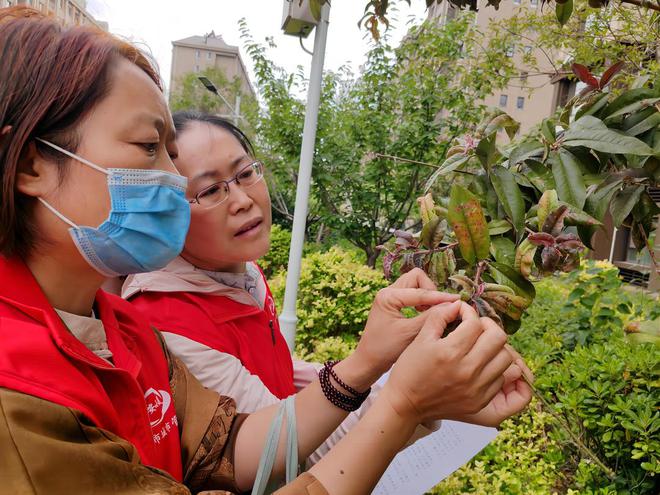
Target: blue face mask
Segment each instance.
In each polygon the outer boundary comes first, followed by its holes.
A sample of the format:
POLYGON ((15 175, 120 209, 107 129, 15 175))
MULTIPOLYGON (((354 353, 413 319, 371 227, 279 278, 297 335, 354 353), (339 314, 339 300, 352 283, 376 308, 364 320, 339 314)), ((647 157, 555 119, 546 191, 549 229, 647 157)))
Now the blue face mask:
POLYGON ((108 218, 97 228, 78 226, 59 212, 42 198, 38 198, 46 207, 71 227, 69 231, 78 249, 87 262, 99 272, 108 277, 158 270, 166 265, 180 253, 183 248, 190 222, 190 206, 184 195, 188 179, 182 176, 155 170, 127 169, 111 168, 107 170, 52 143, 39 139, 37 140, 96 170, 107 175, 111 204, 111 208, 108 218))

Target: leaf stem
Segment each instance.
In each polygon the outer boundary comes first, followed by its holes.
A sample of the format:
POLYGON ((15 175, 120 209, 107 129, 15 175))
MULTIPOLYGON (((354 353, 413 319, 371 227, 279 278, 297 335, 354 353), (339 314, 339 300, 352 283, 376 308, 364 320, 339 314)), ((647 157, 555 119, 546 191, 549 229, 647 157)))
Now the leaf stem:
POLYGON ((569 436, 572 441, 579 451, 588 457, 607 475, 610 480, 614 480, 616 476, 615 472, 605 465, 595 453, 581 441, 579 437, 574 433, 564 418, 559 415, 554 409, 554 408, 542 395, 534 386, 525 374, 523 372, 522 376, 525 381, 530 387, 534 395, 543 405, 545 410, 558 422, 561 427, 569 436))

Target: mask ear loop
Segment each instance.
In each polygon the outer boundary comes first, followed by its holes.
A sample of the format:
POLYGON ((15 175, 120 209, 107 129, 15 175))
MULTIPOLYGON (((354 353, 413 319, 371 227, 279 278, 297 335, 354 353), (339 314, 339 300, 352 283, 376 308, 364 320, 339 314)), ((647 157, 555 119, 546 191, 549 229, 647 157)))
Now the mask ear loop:
POLYGON ((48 209, 59 218, 63 221, 69 225, 74 228, 78 228, 78 226, 71 221, 58 211, 46 201, 43 198, 39 197, 37 199, 48 209))
POLYGON ((70 157, 71 158, 84 164, 106 175, 111 175, 111 173, 105 169, 77 155, 48 141, 39 138, 34 139, 70 157))

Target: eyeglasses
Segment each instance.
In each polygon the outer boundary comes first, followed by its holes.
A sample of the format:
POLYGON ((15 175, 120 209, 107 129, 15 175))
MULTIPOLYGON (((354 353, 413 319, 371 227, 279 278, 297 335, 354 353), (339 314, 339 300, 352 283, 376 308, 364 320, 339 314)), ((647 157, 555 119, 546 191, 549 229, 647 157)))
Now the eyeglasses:
POLYGON ((188 200, 189 204, 197 203, 203 207, 208 208, 218 205, 228 199, 230 192, 230 184, 234 182, 243 189, 246 189, 261 181, 264 175, 264 164, 258 160, 241 169, 233 178, 227 181, 219 181, 203 189, 197 193, 193 199, 188 200))

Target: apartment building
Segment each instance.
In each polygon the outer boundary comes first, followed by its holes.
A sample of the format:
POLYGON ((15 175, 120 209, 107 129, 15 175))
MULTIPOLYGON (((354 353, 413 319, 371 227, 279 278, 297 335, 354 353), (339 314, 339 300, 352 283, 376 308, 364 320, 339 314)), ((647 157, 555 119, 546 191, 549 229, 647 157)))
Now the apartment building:
POLYGON ((221 69, 230 82, 237 77, 241 83, 240 89, 243 94, 257 98, 249 79, 247 71, 241 57, 238 47, 226 43, 221 36, 212 32, 203 36, 193 36, 172 42, 172 60, 170 84, 170 91, 175 92, 183 76, 189 73, 199 73, 210 67, 221 69))
POLYGON ((52 15, 58 18, 66 25, 92 25, 107 31, 108 27, 107 23, 95 19, 87 10, 87 4, 86 0, 0 0, 0 8, 18 5, 26 5, 41 11, 46 14, 52 15))

